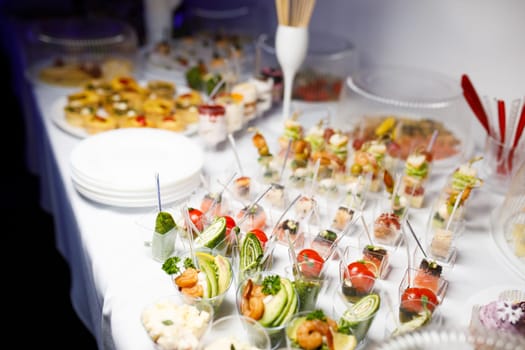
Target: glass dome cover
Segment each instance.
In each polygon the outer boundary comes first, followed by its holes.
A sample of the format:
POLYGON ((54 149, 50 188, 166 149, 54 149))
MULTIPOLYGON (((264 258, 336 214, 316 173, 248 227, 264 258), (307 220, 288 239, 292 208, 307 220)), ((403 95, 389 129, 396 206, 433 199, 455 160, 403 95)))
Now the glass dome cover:
POLYGON ((436 72, 420 69, 397 66, 385 66, 369 69, 364 69, 357 71, 353 76, 349 77, 347 82, 355 92, 375 101, 398 106, 432 108, 441 108, 462 98, 461 91, 458 83, 446 76, 436 72))
POLYGON ((111 19, 93 18, 70 18, 66 19, 53 19, 37 22, 29 32, 30 40, 52 45, 67 47, 82 47, 86 48, 93 47, 98 47, 128 44, 132 47, 137 45, 137 39, 133 29, 127 23, 111 19))

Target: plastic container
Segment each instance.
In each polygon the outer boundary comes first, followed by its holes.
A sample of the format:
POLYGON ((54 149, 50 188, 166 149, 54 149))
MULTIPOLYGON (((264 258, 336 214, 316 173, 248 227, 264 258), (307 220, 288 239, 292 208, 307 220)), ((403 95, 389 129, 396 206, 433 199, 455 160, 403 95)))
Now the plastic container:
POLYGON ((261 19, 257 17, 256 5, 250 3, 245 1, 234 1, 222 2, 218 1, 214 2, 207 1, 195 4, 188 12, 187 20, 189 29, 193 32, 200 32, 215 35, 223 33, 232 33, 243 36, 251 40, 253 40, 260 30, 262 24, 261 19))
POLYGON ((186 84, 195 89, 201 90, 196 85, 195 80, 207 78, 205 73, 200 78, 198 72, 204 69, 212 75, 220 75, 222 79, 231 84, 247 80, 252 75, 254 51, 254 39, 258 31, 257 18, 254 6, 245 3, 236 3, 226 2, 193 2, 190 9, 175 16, 177 23, 182 28, 172 36, 166 36, 164 40, 150 43, 142 52, 144 63, 145 75, 149 77, 168 77, 180 84, 186 84))
MULTIPOLYGON (((332 33, 312 31, 309 34, 309 43, 306 57, 295 76, 291 99, 312 102, 322 102, 337 101, 345 78, 354 72, 358 66, 358 56, 353 44, 345 38, 332 33)), ((275 49, 275 35, 261 35, 257 41, 256 57, 256 71, 265 76, 274 77, 274 95, 282 96, 282 77, 275 49)))
POLYGON ((462 159, 466 159, 472 151, 473 141, 469 134, 472 119, 467 115, 468 107, 464 101, 459 81, 441 73, 412 67, 396 66, 378 66, 376 67, 360 69, 346 79, 338 106, 336 115, 333 119, 334 126, 349 131, 352 138, 364 141, 374 138, 379 134, 384 137, 391 137, 398 145, 395 156, 404 160, 412 150, 419 146, 427 147, 435 130, 439 132, 432 149, 435 170, 452 168, 462 159), (382 124, 389 116, 393 122, 382 124))
POLYGON ((252 349, 266 350, 270 350, 271 344, 267 330, 259 323, 253 319, 242 315, 232 314, 216 319, 212 324, 210 332, 206 334, 202 341, 202 350, 210 350, 218 348, 223 348, 227 347, 233 349, 249 347, 252 349))
POLYGON ((208 301, 202 300, 195 300, 190 304, 179 295, 174 294, 161 297, 144 307, 141 313, 140 320, 145 330, 152 341, 152 345, 159 350, 166 350, 179 349, 181 345, 186 349, 190 349, 195 350, 199 348, 201 339, 210 331, 214 315, 214 310, 212 306, 208 301), (161 322, 157 321, 160 317, 163 321, 161 322), (188 322, 191 318, 192 323, 188 322))
POLYGON ((80 18, 68 18, 66 19, 49 19, 36 22, 28 29, 26 37, 26 50, 29 63, 28 78, 33 82, 64 87, 81 87, 91 79, 100 78, 109 80, 116 76, 131 75, 139 70, 139 62, 137 54, 138 42, 137 35, 133 27, 124 22, 110 19, 80 18))

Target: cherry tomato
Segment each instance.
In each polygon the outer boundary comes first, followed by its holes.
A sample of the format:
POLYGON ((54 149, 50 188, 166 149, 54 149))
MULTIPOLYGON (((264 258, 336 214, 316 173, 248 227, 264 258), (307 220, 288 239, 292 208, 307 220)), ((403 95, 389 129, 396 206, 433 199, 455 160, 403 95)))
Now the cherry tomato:
POLYGON ((421 153, 424 154, 427 162, 432 162, 433 160, 433 154, 430 152, 425 150, 421 153))
POLYGON ((352 143, 352 148, 355 150, 360 150, 362 146, 365 141, 364 139, 359 138, 355 138, 352 143))
POLYGON ((235 221, 231 216, 226 215, 222 216, 225 218, 226 222, 226 237, 229 237, 232 229, 233 228, 236 226, 236 222, 235 221))
POLYGON ((146 126, 147 122, 146 124, 146 117, 144 116, 138 116, 137 115, 136 120, 138 123, 138 124, 142 126, 146 126))
POLYGON ((198 209, 194 208, 188 208, 188 212, 189 216, 190 219, 198 230, 201 231, 203 230, 203 212, 198 209))
POLYGON ((329 141, 331 137, 335 132, 333 128, 328 127, 324 130, 323 134, 323 138, 326 142, 330 142, 329 141))
POLYGON ((308 276, 319 276, 324 264, 324 260, 318 252, 312 249, 307 248, 300 251, 297 256, 297 260, 301 265, 301 269, 302 273, 308 276))
POLYGON ((395 158, 399 158, 403 155, 401 154, 402 152, 401 147, 397 142, 393 141, 392 141, 387 144, 387 153, 391 156, 395 158))
POLYGON ((427 288, 409 287, 403 292, 401 300, 402 308, 406 311, 411 312, 418 313, 426 309, 432 312, 439 303, 435 294, 431 290, 427 288))
POLYGON ((268 240, 268 238, 264 231, 260 230, 261 229, 254 228, 253 230, 252 228, 249 232, 253 233, 258 239, 260 242, 263 248, 268 240))
POLYGON ((375 274, 371 271, 369 269, 365 263, 361 261, 356 261, 351 263, 347 267, 348 277, 350 280, 352 285, 357 291, 362 293, 370 291, 373 287, 375 283, 375 274))

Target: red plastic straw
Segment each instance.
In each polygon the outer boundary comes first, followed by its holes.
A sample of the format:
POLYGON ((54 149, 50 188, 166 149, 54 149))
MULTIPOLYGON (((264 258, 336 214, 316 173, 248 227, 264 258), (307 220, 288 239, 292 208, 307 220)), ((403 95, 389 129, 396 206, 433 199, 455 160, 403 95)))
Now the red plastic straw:
POLYGON ((505 164, 501 162, 501 159, 503 154, 503 150, 505 143, 506 114, 505 111, 505 102, 502 100, 497 100, 498 114, 498 121, 500 137, 500 144, 498 148, 497 159, 498 163, 497 170, 500 173, 506 173, 505 164))
POLYGON ((506 137, 505 133, 506 129, 506 121, 505 106, 505 102, 502 100, 498 100, 498 118, 500 133, 500 141, 503 145, 505 143, 505 139, 506 137))
POLYGON ((463 94, 470 107, 475 115, 490 136, 490 130, 488 118, 480 99, 474 87, 469 78, 467 74, 462 74, 461 85, 463 89, 463 94))

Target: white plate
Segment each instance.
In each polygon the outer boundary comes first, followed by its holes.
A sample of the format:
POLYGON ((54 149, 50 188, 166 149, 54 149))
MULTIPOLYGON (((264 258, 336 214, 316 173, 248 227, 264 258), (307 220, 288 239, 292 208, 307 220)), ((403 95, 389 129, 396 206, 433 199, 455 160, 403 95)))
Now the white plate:
MULTIPOLYGON (((94 193, 99 195, 130 199, 156 197, 157 195, 157 189, 153 189, 146 191, 112 191, 108 189, 95 186, 86 183, 82 181, 78 181, 76 178, 72 177, 73 181, 76 186, 80 186, 86 190, 94 193)), ((174 193, 185 190, 187 187, 196 188, 200 183, 197 176, 193 177, 195 178, 189 181, 185 181, 179 185, 165 187, 160 188, 161 194, 169 194, 174 193)))
MULTIPOLYGON (((120 199, 115 197, 98 195, 92 192, 85 190, 79 186, 75 186, 76 190, 83 196, 95 202, 111 206, 133 208, 154 207, 158 205, 157 198, 131 199, 120 199)), ((167 204, 172 203, 185 198, 191 195, 194 189, 188 187, 184 191, 174 194, 162 196, 161 198, 163 205, 167 204)))
POLYGON ((509 243, 505 237, 503 224, 500 224, 499 211, 497 210, 492 213, 490 223, 491 229, 490 233, 496 247, 501 254, 503 261, 521 278, 525 281, 525 259, 517 257, 514 253, 509 243))
MULTIPOLYGON (((120 200, 132 200, 139 199, 137 200, 157 198, 157 193, 156 189, 149 191, 139 191, 135 192, 123 191, 113 191, 86 184, 81 181, 77 181, 73 176, 73 181, 75 186, 92 193, 98 196, 103 196, 120 200)), ((161 197, 174 195, 178 193, 186 192, 188 188, 193 189, 197 187, 200 183, 200 179, 196 176, 190 181, 186 181, 179 185, 161 189, 161 197)))
POLYGON ((41 70, 52 65, 53 61, 51 60, 43 60, 34 64, 30 67, 26 69, 24 73, 27 80, 36 86, 47 88, 51 88, 59 90, 64 92, 64 94, 68 94, 78 90, 80 87, 70 86, 63 86, 55 84, 46 83, 46 82, 40 79, 39 75, 41 70))
MULTIPOLYGON (((51 106, 51 119, 56 126, 67 133, 73 136, 82 139, 91 136, 84 128, 74 126, 68 122, 65 117, 64 108, 67 102, 67 96, 62 96, 54 101, 51 106)), ((182 134, 188 136, 194 135, 198 130, 198 123, 193 123, 188 125, 184 131, 180 132, 175 132, 173 133, 182 134)))
MULTIPOLYGON (((143 191, 137 190, 119 189, 112 186, 108 186, 104 183, 98 182, 94 179, 77 172, 77 170, 71 167, 71 176, 73 181, 92 191, 107 195, 122 196, 149 196, 152 192, 151 187, 143 191)), ((194 186, 200 182, 200 178, 198 173, 194 173, 187 178, 177 178, 175 182, 162 181, 160 184, 160 189, 161 193, 165 191, 168 192, 178 190, 186 186, 194 186)), ((156 187, 152 190, 157 191, 156 187)))
POLYGON ((159 174, 160 183, 175 184, 185 180, 201 171, 204 161, 203 149, 194 141, 185 136, 168 131, 157 129, 129 128, 131 129, 118 129, 94 135, 81 141, 73 150, 70 157, 70 165, 77 174, 83 174, 101 187, 114 189, 116 191, 149 191, 156 190, 156 174, 159 174))

